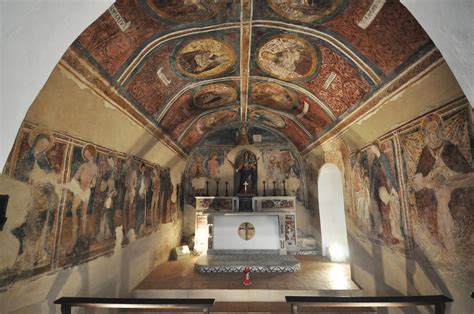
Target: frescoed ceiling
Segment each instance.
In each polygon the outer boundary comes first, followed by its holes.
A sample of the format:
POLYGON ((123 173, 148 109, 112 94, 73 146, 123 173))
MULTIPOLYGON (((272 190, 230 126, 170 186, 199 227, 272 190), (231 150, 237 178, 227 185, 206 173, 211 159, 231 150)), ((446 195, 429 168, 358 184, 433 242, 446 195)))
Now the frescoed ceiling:
POLYGON ((208 133, 231 124, 271 128, 286 136, 299 150, 305 150, 328 132, 344 125, 351 114, 364 114, 364 110, 378 94, 386 94, 417 75, 442 57, 423 29, 398 0, 200 0, 119 0, 80 35, 63 57, 62 63, 97 89, 116 101, 125 111, 146 124, 183 154, 188 154, 208 133))

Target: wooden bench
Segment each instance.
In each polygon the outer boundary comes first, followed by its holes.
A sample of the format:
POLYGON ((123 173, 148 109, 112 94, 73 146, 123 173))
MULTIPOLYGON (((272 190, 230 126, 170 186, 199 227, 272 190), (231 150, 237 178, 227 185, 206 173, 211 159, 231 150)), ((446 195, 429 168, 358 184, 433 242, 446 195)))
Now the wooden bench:
POLYGON ((54 302, 54 304, 60 304, 62 314, 71 314, 71 307, 103 308, 140 309, 154 310, 165 309, 180 309, 187 310, 201 308, 204 313, 209 313, 209 308, 214 305, 215 299, 163 299, 141 298, 99 298, 77 297, 62 297, 54 302))
POLYGON ((434 305, 435 309, 435 314, 444 314, 447 301, 452 303, 452 299, 443 295, 432 295, 430 296, 398 296, 376 297, 369 296, 359 297, 346 297, 308 296, 286 296, 286 302, 290 304, 292 313, 296 314, 298 305, 326 308, 330 307, 334 308, 373 307, 402 307, 426 305, 434 305))

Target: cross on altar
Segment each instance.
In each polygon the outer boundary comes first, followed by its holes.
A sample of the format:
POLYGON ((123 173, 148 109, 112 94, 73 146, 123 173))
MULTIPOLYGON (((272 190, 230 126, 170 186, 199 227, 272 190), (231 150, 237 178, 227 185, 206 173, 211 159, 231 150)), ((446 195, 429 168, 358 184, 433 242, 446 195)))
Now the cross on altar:
POLYGON ((246 180, 243 185, 244 185, 244 193, 247 194, 247 187, 249 184, 246 180))
POLYGON ((242 223, 239 227, 239 233, 241 237, 245 240, 249 240, 254 236, 255 232, 255 228, 251 223, 245 222, 247 223, 242 223))

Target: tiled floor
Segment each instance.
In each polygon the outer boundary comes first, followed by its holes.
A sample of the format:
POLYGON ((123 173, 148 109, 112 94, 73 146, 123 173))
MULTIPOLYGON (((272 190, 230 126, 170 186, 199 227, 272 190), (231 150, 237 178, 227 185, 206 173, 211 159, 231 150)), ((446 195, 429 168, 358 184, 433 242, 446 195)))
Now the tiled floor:
POLYGON ((293 273, 252 273, 251 277, 253 284, 248 287, 242 285, 242 274, 236 273, 199 273, 194 270, 194 263, 197 257, 192 257, 178 261, 171 261, 164 264, 155 269, 150 275, 137 286, 136 290, 151 290, 164 289, 173 290, 184 289, 188 290, 193 289, 223 289, 294 290, 359 290, 358 286, 350 279, 350 270, 348 264, 340 263, 331 263, 322 257, 310 256, 298 256, 301 266, 301 271, 293 273))

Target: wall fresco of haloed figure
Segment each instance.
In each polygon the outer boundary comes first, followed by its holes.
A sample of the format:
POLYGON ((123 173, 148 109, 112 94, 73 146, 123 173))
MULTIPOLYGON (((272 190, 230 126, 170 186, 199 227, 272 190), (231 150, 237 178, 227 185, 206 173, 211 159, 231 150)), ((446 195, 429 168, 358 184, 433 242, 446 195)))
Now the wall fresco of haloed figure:
MULTIPOLYGON (((171 198, 173 190, 169 168, 147 162, 133 156, 114 151, 61 134, 25 123, 20 131, 5 172, 13 178, 25 184, 29 191, 27 212, 22 223, 8 231, 20 242, 15 262, 0 274, 0 284, 5 285, 19 279, 38 274, 52 269, 56 264, 60 267, 83 262, 99 256, 113 252, 117 232, 123 232, 126 236, 132 228, 137 238, 145 236, 158 229, 160 224, 173 222, 176 218, 176 207, 171 198)), ((129 241, 125 235, 122 245, 126 245, 129 241)))
POLYGON ((359 228, 364 237, 368 238, 373 241, 403 252, 408 249, 406 220, 402 207, 402 202, 400 196, 401 192, 398 174, 398 169, 399 165, 396 161, 395 148, 395 144, 393 139, 389 139, 382 142, 378 140, 362 150, 355 153, 352 160, 353 202, 353 211, 351 212, 354 221, 359 228))
POLYGON ((371 240, 394 249, 402 249, 402 243, 414 254, 422 254, 430 261, 442 266, 450 267, 463 265, 473 271, 469 258, 474 254, 474 212, 474 196, 473 139, 470 108, 464 105, 451 105, 425 115, 412 122, 395 130, 375 143, 352 154, 352 188, 353 206, 350 212, 353 221, 363 236, 368 235, 371 240))
POLYGON ((474 271, 470 259, 474 254, 474 186, 473 149, 472 123, 470 117, 470 108, 455 109, 450 111, 432 113, 425 116, 400 132, 400 138, 407 193, 407 204, 410 221, 413 226, 413 238, 424 249, 423 253, 431 260, 444 265, 464 265, 464 269, 474 271))

